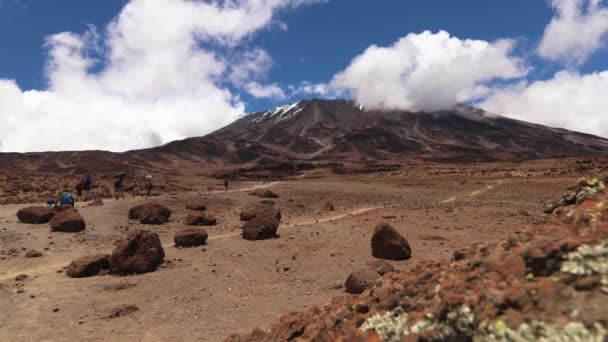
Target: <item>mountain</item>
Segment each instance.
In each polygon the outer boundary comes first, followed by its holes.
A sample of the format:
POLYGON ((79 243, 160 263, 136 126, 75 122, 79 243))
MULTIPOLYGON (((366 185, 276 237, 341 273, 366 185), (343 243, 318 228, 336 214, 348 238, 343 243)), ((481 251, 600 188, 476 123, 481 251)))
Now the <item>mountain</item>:
POLYGON ((226 151, 234 152, 238 161, 247 162, 266 157, 270 158, 279 156, 299 160, 351 160, 413 158, 440 161, 480 161, 567 157, 604 154, 608 153, 608 140, 600 137, 514 120, 471 107, 459 106, 453 110, 431 113, 415 113, 395 110, 389 111, 368 110, 350 100, 306 100, 245 116, 233 123, 205 137, 208 142, 223 142, 226 151))
POLYGON ((169 172, 183 165, 203 165, 211 169, 248 165, 280 165, 284 163, 302 162, 307 164, 333 161, 350 162, 415 159, 434 161, 460 162, 591 156, 608 154, 608 140, 600 137, 514 120, 471 107, 459 106, 453 110, 431 113, 417 113, 393 110, 389 111, 369 110, 351 101, 313 99, 282 106, 266 111, 245 115, 233 123, 209 135, 176 141, 154 148, 118 153, 99 151, 28 153, 0 153, 0 169, 42 171, 66 173, 111 172, 118 170, 161 170, 169 172))

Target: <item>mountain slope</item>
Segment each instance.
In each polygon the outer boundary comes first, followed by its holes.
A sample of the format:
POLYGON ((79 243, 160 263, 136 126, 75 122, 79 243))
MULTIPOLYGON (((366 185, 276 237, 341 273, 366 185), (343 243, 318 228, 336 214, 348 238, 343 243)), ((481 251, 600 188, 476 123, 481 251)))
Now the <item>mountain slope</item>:
POLYGON ((461 106, 451 111, 432 113, 414 113, 402 111, 368 111, 352 102, 343 100, 308 100, 249 115, 206 137, 232 145, 226 150, 232 150, 249 161, 265 156, 280 155, 296 159, 333 158, 337 157, 349 159, 411 157, 440 160, 466 161, 471 160, 504 160, 563 157, 603 154, 608 152, 608 140, 598 137, 529 123, 491 114, 476 108, 461 106))

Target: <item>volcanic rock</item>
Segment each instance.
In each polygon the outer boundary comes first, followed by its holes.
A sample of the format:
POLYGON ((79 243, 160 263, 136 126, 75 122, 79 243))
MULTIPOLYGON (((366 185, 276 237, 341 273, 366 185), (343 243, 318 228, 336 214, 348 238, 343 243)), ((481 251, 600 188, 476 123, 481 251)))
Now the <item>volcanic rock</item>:
POLYGON ((249 193, 250 195, 259 197, 260 198, 279 198, 279 195, 269 190, 263 189, 257 189, 249 193))
POLYGON ((198 201, 194 201, 196 202, 191 202, 185 205, 186 209, 194 211, 205 211, 207 208, 207 204, 204 202, 198 201))
POLYGON ((33 250, 29 250, 24 256, 26 258, 35 258, 42 257, 43 255, 42 253, 36 250, 32 249, 33 250))
POLYGON ((70 210, 65 210, 58 213, 51 219, 50 224, 51 230, 55 231, 73 233, 79 232, 85 230, 86 226, 84 219, 77 210, 73 209, 68 209, 70 210))
POLYGON ((281 218, 281 213, 279 209, 269 205, 261 204, 257 204, 250 207, 243 209, 240 214, 240 219, 243 221, 248 221, 253 219, 259 215, 267 215, 276 217, 279 221, 281 218))
POLYGON ((109 269, 109 256, 106 254, 97 254, 82 257, 75 260, 71 262, 66 271, 66 275, 73 278, 77 278, 90 277, 98 275, 101 270, 109 269))
POLYGON ((375 229, 371 241, 372 255, 377 258, 392 260, 408 260, 411 256, 411 249, 407 240, 396 230, 391 225, 384 223, 380 223, 375 229))
POLYGON ((191 214, 187 216, 185 221, 186 225, 195 226, 212 226, 217 224, 217 220, 213 215, 209 214, 195 213, 196 214, 191 214))
POLYGON ((187 228, 175 232, 174 238, 175 246, 178 247, 192 247, 204 245, 207 241, 208 235, 207 231, 203 229, 193 228, 187 228))
POLYGON ((131 233, 127 239, 119 243, 111 255, 109 260, 110 264, 110 273, 115 274, 137 274, 151 272, 155 270, 163 262, 165 254, 158 235, 154 233, 142 230, 138 230, 131 233))
POLYGON ((170 209, 161 205, 154 203, 146 203, 141 209, 136 207, 131 209, 129 216, 132 217, 139 217, 140 223, 145 224, 149 224, 158 225, 162 224, 167 223, 172 213, 170 209))
POLYGON ((56 211, 50 208, 44 207, 30 207, 21 209, 17 213, 18 220, 24 223, 31 224, 42 224, 47 223, 56 215, 56 211))
POLYGON ((244 226, 242 235, 244 240, 258 240, 271 239, 277 237, 277 232, 279 225, 279 221, 274 215, 268 214, 258 214, 255 218, 251 220, 246 222, 244 226))

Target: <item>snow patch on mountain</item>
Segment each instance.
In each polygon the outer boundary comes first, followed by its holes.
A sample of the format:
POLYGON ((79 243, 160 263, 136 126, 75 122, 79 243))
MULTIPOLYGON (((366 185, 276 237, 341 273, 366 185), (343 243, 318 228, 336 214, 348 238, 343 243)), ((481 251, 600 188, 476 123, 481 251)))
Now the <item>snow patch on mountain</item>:
POLYGON ((301 101, 295 103, 277 107, 271 110, 265 112, 261 115, 250 122, 253 124, 257 124, 270 119, 274 118, 277 123, 282 121, 287 120, 295 116, 300 113, 304 109, 300 107, 301 101))

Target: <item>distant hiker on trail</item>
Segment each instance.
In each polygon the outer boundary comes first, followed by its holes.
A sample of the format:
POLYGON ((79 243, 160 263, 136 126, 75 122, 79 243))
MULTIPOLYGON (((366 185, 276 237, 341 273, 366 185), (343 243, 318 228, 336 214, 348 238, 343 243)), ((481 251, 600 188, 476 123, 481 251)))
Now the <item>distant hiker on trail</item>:
POLYGON ((153 188, 152 181, 152 177, 151 175, 147 175, 145 181, 145 183, 144 188, 146 192, 145 197, 149 197, 151 196, 151 192, 153 188))
POLYGON ((228 180, 224 180, 224 190, 227 191, 228 191, 228 189, 229 185, 228 180))
POLYGON ((74 198, 72 194, 68 189, 66 185, 59 197, 59 201, 58 201, 61 206, 69 206, 73 207, 75 206, 75 202, 74 198))
POLYGON ((92 190, 93 180, 92 181, 92 176, 89 174, 88 174, 84 176, 82 182, 82 189, 86 191, 88 191, 92 190))
POLYGON ((123 181, 124 175, 121 175, 117 177, 117 179, 114 184, 115 197, 117 201, 120 198, 126 199, 125 198, 123 191, 123 181))

